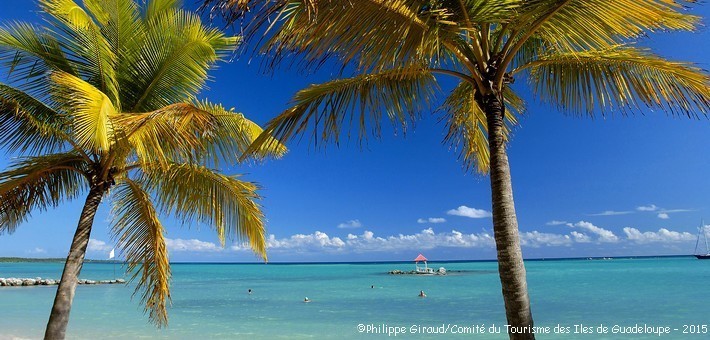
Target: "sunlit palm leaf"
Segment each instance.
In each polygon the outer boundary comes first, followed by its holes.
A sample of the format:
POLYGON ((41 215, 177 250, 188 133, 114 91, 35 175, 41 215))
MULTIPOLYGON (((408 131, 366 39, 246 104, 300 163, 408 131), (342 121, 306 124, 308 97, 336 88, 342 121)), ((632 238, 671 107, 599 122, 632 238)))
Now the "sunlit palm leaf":
POLYGON ((699 68, 688 63, 670 62, 652 54, 647 50, 618 46, 609 49, 570 53, 553 54, 542 57, 537 61, 530 64, 530 81, 542 99, 556 105, 566 112, 591 114, 597 109, 606 112, 617 110, 624 112, 637 110, 643 107, 659 108, 672 113, 680 113, 695 117, 699 114, 707 114, 710 106, 710 77, 702 72, 699 68))
POLYGON ((511 28, 523 31, 534 28, 537 23, 542 23, 535 33, 567 50, 572 50, 580 48, 595 48, 619 43, 621 39, 632 39, 646 32, 651 31, 668 29, 673 30, 693 30, 699 23, 699 17, 678 12, 683 9, 681 3, 694 1, 657 0, 533 0, 525 2, 520 15, 516 18, 511 28))
MULTIPOLYGON (((471 84, 466 82, 460 82, 458 86, 453 90, 440 109, 447 114, 441 118, 446 122, 447 133, 444 139, 444 143, 450 144, 452 148, 460 150, 460 158, 467 170, 472 168, 481 174, 488 174, 490 157, 487 130, 487 123, 485 114, 476 101, 475 97, 476 93, 471 84)), ((518 122, 517 116, 521 115, 524 110, 524 102, 511 91, 505 91, 504 96, 504 101, 506 105, 505 120, 503 131, 505 141, 509 140, 512 129, 518 122)))
POLYGON ((320 140, 339 143, 341 130, 357 128, 359 139, 363 141, 370 133, 378 137, 381 132, 381 124, 386 118, 392 122, 395 128, 401 128, 405 133, 409 124, 418 118, 422 109, 429 104, 430 99, 438 87, 435 79, 429 70, 414 67, 361 75, 351 78, 331 81, 323 84, 313 85, 298 92, 292 100, 294 106, 267 123, 262 135, 254 142, 254 147, 262 146, 272 136, 284 142, 289 140, 296 135, 311 130, 315 144, 320 140))
POLYGON ((40 6, 60 23, 54 25, 69 38, 64 40, 66 48, 75 61, 78 69, 78 74, 87 80, 106 95, 111 101, 114 106, 119 107, 120 103, 118 96, 118 87, 115 69, 117 61, 116 56, 107 40, 102 34, 100 28, 88 12, 72 0, 40 0, 40 6))
POLYGON ((45 95, 48 90, 45 79, 47 71, 54 70, 60 70, 72 74, 76 74, 76 69, 66 57, 57 39, 44 30, 27 23, 14 23, 0 29, 0 61, 8 70, 8 81, 17 81, 20 88, 33 94, 45 95))
POLYGON ((144 174, 148 189, 155 193, 161 211, 177 216, 181 220, 202 223, 215 228, 221 243, 225 245, 225 240, 236 237, 240 241, 247 241, 253 251, 266 259, 266 247, 263 217, 260 207, 256 202, 260 197, 256 193, 258 186, 253 183, 241 181, 237 176, 226 176, 202 166, 187 164, 171 164, 167 169, 159 168, 152 171, 148 168, 144 174))
POLYGON ((51 74, 51 78, 53 82, 53 96, 57 102, 65 102, 64 114, 71 120, 73 127, 73 132, 78 143, 87 149, 98 152, 107 152, 111 144, 115 143, 114 125, 111 119, 115 117, 117 112, 108 96, 84 80, 69 74, 57 71, 51 74))
POLYGON ((26 221, 32 211, 44 211, 51 207, 56 207, 62 202, 76 198, 86 183, 84 158, 74 153, 67 153, 25 158, 15 161, 8 170, 0 173, 0 234, 7 232, 12 233, 18 225, 26 221))
POLYGON ((207 78, 207 72, 217 60, 236 47, 239 40, 235 37, 227 37, 218 30, 205 27, 197 15, 182 11, 169 11, 146 23, 146 35, 137 58, 129 67, 124 76, 126 88, 122 88, 122 99, 125 112, 141 112, 152 111, 174 103, 188 100, 202 88, 207 78))
POLYGON ((63 117, 40 101, 23 92, 4 84, 0 83, 0 144, 10 152, 21 151, 28 154, 38 154, 48 152, 55 152, 67 147, 67 143, 72 139, 66 134, 68 124, 63 117))
POLYGON ((141 300, 145 305, 144 310, 149 313, 150 320, 160 327, 167 325, 168 320, 166 306, 170 301, 169 283, 171 274, 168 253, 165 240, 163 227, 148 194, 135 182, 127 179, 116 187, 114 194, 112 233, 117 240, 127 263, 127 270, 133 273, 131 280, 138 278, 134 294, 141 292, 141 300))

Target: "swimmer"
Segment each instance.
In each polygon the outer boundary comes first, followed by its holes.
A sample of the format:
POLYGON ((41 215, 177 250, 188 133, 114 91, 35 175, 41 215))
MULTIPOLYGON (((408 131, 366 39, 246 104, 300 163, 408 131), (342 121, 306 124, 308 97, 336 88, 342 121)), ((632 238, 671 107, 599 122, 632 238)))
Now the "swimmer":
POLYGON ((303 302, 306 303, 308 303, 312 301, 307 297, 306 296, 303 302))
POLYGON ((426 297, 426 295, 423 290, 420 290, 420 292, 418 296, 424 298, 422 297, 426 297))
POLYGON ((252 295, 250 294, 252 294, 252 289, 248 289, 248 294, 252 295))

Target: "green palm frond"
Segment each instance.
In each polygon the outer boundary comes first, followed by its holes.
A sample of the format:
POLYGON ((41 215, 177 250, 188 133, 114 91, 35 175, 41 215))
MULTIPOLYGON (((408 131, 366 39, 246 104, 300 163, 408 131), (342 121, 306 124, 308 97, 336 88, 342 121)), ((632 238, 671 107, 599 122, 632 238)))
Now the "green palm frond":
MULTIPOLYGON (((485 114, 476 101, 476 91, 470 83, 460 82, 449 95, 440 109, 446 114, 442 118, 446 123, 447 133, 444 138, 444 143, 450 144, 453 149, 459 150, 459 158, 463 163, 465 169, 475 169, 478 174, 487 174, 489 170, 490 155, 487 130, 487 122, 485 114)), ((518 118, 524 111, 524 102, 511 91, 504 91, 505 113, 505 124, 503 129, 504 139, 507 143, 510 138, 513 127, 518 124, 518 118)))
POLYGON ((239 38, 226 36, 218 30, 206 27, 196 14, 173 9, 146 22, 145 39, 135 60, 122 75, 124 87, 121 98, 125 112, 141 112, 152 111, 174 103, 189 100, 204 86, 208 70, 221 58, 236 48, 239 38))
POLYGON ((648 50, 622 46, 616 46, 608 49, 569 53, 562 53, 543 56, 537 61, 529 64, 530 74, 530 81, 539 96, 567 112, 592 114, 598 108, 602 113, 617 110, 632 112, 642 107, 659 108, 672 113, 679 113, 694 117, 700 114, 707 114, 710 106, 710 77, 697 67, 689 63, 671 62, 652 54, 648 50))
POLYGON ((581 48, 596 48, 617 44, 623 39, 634 39, 645 32, 660 30, 693 30, 700 23, 700 17, 681 13, 683 9, 682 3, 696 1, 656 0, 618 0, 614 1, 602 0, 534 0, 525 2, 520 14, 516 17, 511 28, 520 32, 532 31, 543 38, 566 50, 573 50, 581 48))
POLYGON ((262 134, 255 142, 253 147, 260 147, 272 137, 284 142, 289 140, 297 134, 305 132, 311 125, 315 144, 319 140, 338 143, 340 139, 340 131, 348 127, 353 128, 357 126, 359 139, 364 140, 370 133, 377 137, 381 132, 381 125, 385 115, 392 123, 396 130, 399 126, 405 133, 409 124, 417 119, 423 107, 429 105, 430 99, 438 88, 436 80, 428 69, 411 67, 355 76, 351 78, 336 80, 321 84, 311 86, 298 92, 292 100, 293 106, 267 124, 262 134))
POLYGON ((27 23, 13 23, 0 28, 0 63, 8 69, 8 81, 17 82, 20 88, 34 94, 45 95, 48 90, 45 79, 46 73, 52 70, 60 70, 72 74, 76 74, 76 69, 72 62, 66 58, 58 39, 44 30, 27 23))
POLYGON ((40 0, 40 7, 59 22, 54 25, 65 34, 68 39, 64 39, 66 49, 77 65, 78 74, 105 94, 111 100, 112 104, 120 109, 120 102, 118 98, 118 82, 116 75, 117 56, 112 50, 111 45, 102 34, 101 29, 88 12, 72 0, 40 0))
POLYGON ((126 179, 116 187, 114 195, 112 230, 113 235, 118 241, 118 245, 125 257, 127 264, 127 271, 133 273, 131 281, 138 279, 134 294, 141 292, 141 302, 145 305, 144 310, 149 313, 149 319, 159 327, 166 326, 168 320, 166 306, 170 301, 170 267, 163 226, 158 219, 158 216, 149 196, 137 182, 126 179))
POLYGON ((195 221, 215 228, 221 243, 225 245, 225 240, 236 237, 240 241, 247 241, 255 253, 261 256, 266 260, 266 244, 262 210, 256 201, 260 198, 256 192, 258 188, 256 184, 239 180, 237 176, 229 176, 221 174, 205 167, 192 164, 171 164, 168 168, 144 169, 145 184, 149 191, 154 192, 161 211, 168 214, 172 214, 183 221, 195 221))
POLYGON ((51 207, 56 207, 62 202, 76 198, 85 186, 86 170, 83 157, 75 153, 65 153, 23 158, 12 163, 9 169, 0 173, 0 234, 5 232, 12 233, 18 225, 26 221, 32 211, 44 211, 51 207))
POLYGON ((68 125, 64 118, 51 108, 28 94, 5 84, 0 83, 0 145, 7 148, 9 152, 21 151, 27 154, 53 153, 63 149, 71 139, 66 133, 68 125))
POLYGON ((61 102, 65 106, 64 113, 72 123, 74 135, 78 144, 86 149, 97 152, 107 152, 109 148, 116 140, 112 118, 116 117, 117 111, 108 96, 87 82, 70 74, 59 71, 50 74, 53 85, 52 94, 56 102, 61 102))

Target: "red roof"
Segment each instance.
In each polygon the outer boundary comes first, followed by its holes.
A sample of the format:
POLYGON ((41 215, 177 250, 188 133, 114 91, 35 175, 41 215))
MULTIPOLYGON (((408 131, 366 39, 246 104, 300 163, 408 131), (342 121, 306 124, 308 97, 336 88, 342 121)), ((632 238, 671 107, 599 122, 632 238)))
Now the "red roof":
POLYGON ((423 261, 427 261, 427 257, 426 259, 422 254, 419 254, 417 258, 413 261, 418 262, 423 261))

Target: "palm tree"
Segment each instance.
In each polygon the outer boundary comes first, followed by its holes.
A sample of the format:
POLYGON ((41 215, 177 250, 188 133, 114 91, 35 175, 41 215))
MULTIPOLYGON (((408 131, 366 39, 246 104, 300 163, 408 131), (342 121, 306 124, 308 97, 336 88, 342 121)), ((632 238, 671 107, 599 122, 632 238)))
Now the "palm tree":
MULTIPOLYGON (((522 330, 533 325, 514 203, 506 146, 509 130, 525 106, 511 85, 516 78, 525 78, 537 97, 570 114, 634 113, 645 107, 693 117, 706 114, 710 103, 709 76, 692 64, 668 61, 633 43, 636 39, 657 30, 694 30, 701 18, 682 13, 684 3, 671 0, 517 0, 363 0, 359 1, 317 0, 205 0, 215 14, 221 14, 232 22, 244 17, 248 18, 247 34, 263 33, 263 52, 269 55, 270 66, 276 66, 289 55, 299 55, 305 67, 318 67, 331 57, 354 71, 354 76, 308 87, 295 94, 291 107, 268 123, 263 136, 253 145, 264 145, 272 134, 283 142, 310 130, 314 140, 338 142, 343 129, 357 129, 360 138, 381 133, 381 122, 388 120, 405 130, 435 98, 438 88, 436 74, 456 77, 459 82, 445 98, 441 107, 447 126, 446 141, 457 147, 466 166, 490 175, 494 232, 500 276, 508 324, 522 330)), ((511 338, 535 338, 533 333, 510 334, 511 338)))
MULTIPOLYGON (((179 9, 173 0, 153 0, 142 9, 132 0, 83 0, 83 7, 71 0, 39 0, 40 7, 47 15, 48 28, 24 23, 11 23, 0 29, 0 60, 9 70, 9 84, 0 84, 0 144, 19 157, 0 176, 0 233, 11 233, 35 211, 42 211, 86 194, 85 201, 57 291, 45 335, 47 339, 64 339, 73 298, 97 209, 104 198, 109 197, 113 204, 111 231, 125 257, 127 267, 151 321, 160 327, 168 324, 166 305, 170 300, 170 269, 163 225, 157 217, 161 214, 172 215, 183 221, 192 221, 212 227, 222 243, 235 237, 248 242, 254 252, 266 260, 263 214, 258 203, 257 185, 214 170, 222 164, 237 164, 240 157, 262 129, 242 115, 207 101, 199 101, 194 97, 207 80, 207 71, 234 48, 240 40, 204 25, 197 15, 179 9)), ((252 157, 278 156, 286 150, 280 145, 264 148, 248 155, 252 157)))

